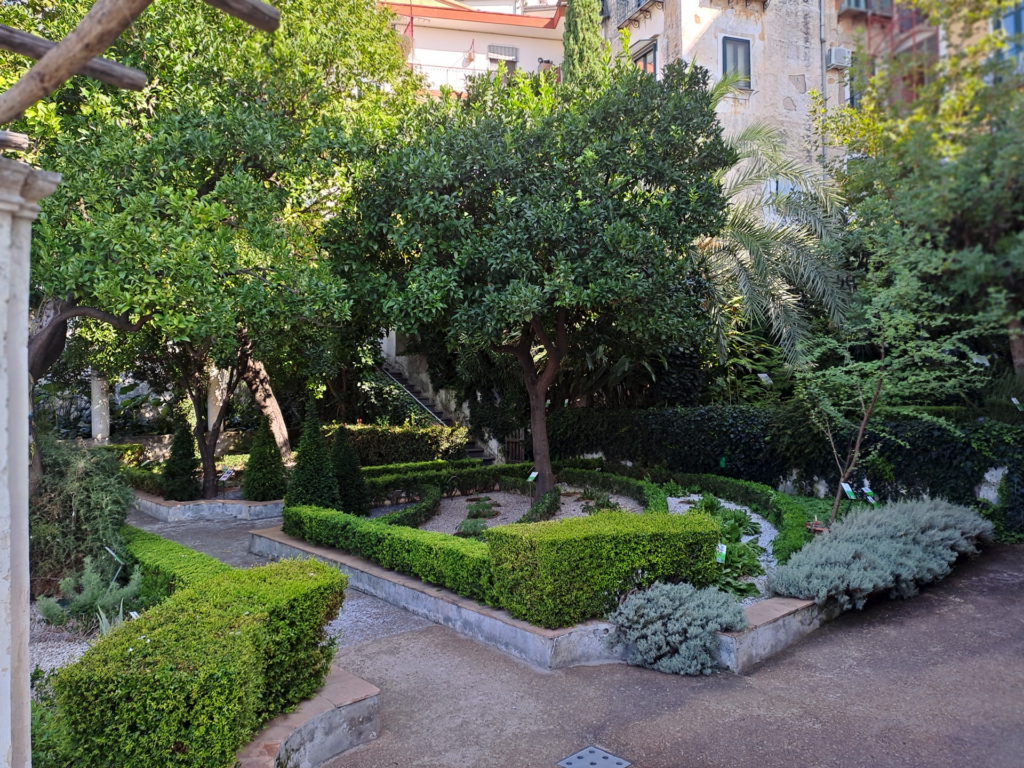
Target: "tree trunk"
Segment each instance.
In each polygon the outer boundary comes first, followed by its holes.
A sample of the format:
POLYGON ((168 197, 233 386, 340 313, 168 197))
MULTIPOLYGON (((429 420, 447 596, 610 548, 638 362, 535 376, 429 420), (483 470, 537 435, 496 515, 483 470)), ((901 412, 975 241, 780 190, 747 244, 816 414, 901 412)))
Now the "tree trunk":
POLYGON ((255 359, 249 358, 249 362, 241 374, 261 412, 269 421, 271 430, 283 459, 288 460, 291 455, 290 443, 284 418, 271 386, 269 377, 263 364, 255 359))
POLYGON ((1010 347, 1011 357, 1015 374, 1019 377, 1024 377, 1024 325, 1021 320, 1016 318, 1009 321, 1008 326, 1010 341, 1010 347))
POLYGON ((527 385, 530 402, 531 427, 535 468, 538 473, 536 480, 536 499, 555 488, 555 478, 551 465, 549 444, 546 426, 546 387, 542 389, 539 383, 533 386, 527 385))

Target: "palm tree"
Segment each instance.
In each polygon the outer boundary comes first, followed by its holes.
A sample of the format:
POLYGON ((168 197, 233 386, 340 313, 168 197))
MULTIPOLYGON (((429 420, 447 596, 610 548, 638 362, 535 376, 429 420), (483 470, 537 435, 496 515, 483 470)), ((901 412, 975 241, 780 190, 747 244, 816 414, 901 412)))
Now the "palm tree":
MULTIPOLYGON (((757 122, 727 140, 740 156, 736 164, 722 175, 723 190, 730 201, 727 224, 718 235, 697 244, 697 252, 708 260, 714 293, 712 304, 717 327, 720 355, 723 351, 728 319, 721 310, 731 299, 740 298, 748 322, 764 327, 781 348, 790 364, 799 361, 801 344, 808 337, 809 323, 804 300, 809 300, 822 308, 833 322, 842 322, 848 300, 840 285, 840 272, 832 247, 843 233, 843 198, 819 165, 797 158, 787 151, 781 129, 757 122)), ((734 87, 729 79, 718 82, 712 94, 719 101, 734 87)))

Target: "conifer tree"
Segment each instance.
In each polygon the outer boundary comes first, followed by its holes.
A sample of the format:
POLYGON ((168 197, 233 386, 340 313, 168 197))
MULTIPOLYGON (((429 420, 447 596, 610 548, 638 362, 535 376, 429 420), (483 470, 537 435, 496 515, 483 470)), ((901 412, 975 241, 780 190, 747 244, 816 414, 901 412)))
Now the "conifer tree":
POLYGON ((566 12, 565 29, 563 36, 563 51, 562 76, 566 82, 578 82, 601 83, 606 81, 608 76, 605 52, 605 43, 601 30, 601 0, 569 0, 566 12))
POLYGON ((252 501, 271 501, 283 498, 287 485, 284 465, 267 418, 262 418, 254 439, 242 479, 242 498, 252 501))
POLYGON ((357 453, 348 438, 347 430, 344 425, 340 424, 335 435, 332 451, 332 461, 341 499, 341 510, 356 515, 366 515, 369 511, 369 497, 357 453))
POLYGON ((330 454, 322 434, 320 422, 317 416, 315 402, 311 397, 307 407, 307 414, 299 445, 297 460, 292 479, 285 495, 285 506, 308 505, 334 509, 341 507, 337 481, 335 477, 330 454))
POLYGON ((163 467, 161 479, 164 500, 189 501, 200 498, 202 489, 199 477, 201 465, 193 432, 186 420, 178 418, 169 457, 163 467))

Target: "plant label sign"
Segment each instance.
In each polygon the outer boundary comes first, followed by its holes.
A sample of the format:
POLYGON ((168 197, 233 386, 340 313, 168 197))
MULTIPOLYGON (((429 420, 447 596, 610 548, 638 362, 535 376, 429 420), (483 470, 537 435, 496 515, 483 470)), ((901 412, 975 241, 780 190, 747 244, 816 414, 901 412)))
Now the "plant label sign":
POLYGON ((855 493, 852 488, 849 484, 844 482, 840 484, 849 499, 856 499, 855 493))
POLYGON ((872 506, 876 506, 876 500, 870 488, 864 487, 862 491, 866 499, 872 506))
POLYGON ((1024 408, 1016 397, 1010 397, 1011 401, 1016 407, 1019 411, 1024 411, 1024 408))
POLYGON ((219 478, 221 482, 225 482, 232 477, 234 473, 234 469, 228 469, 219 478))
POLYGON ((769 386, 773 385, 773 381, 767 373, 760 373, 756 376, 765 384, 769 386))
POLYGON ((536 471, 532 471, 534 472, 531 472, 527 479, 527 482, 535 482, 540 472, 536 471))
POLYGON ((727 548, 724 543, 718 543, 716 551, 716 561, 721 564, 725 563, 727 548))
POLYGON ((725 468, 726 464, 726 460, 724 456, 720 458, 720 468, 725 468))

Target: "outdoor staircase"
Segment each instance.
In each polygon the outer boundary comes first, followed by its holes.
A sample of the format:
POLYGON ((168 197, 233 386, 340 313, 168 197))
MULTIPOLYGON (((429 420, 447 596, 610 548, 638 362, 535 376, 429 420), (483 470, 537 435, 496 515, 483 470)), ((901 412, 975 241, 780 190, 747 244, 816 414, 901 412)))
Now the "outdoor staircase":
MULTIPOLYGON (((435 421, 445 426, 451 427, 456 425, 456 421, 445 415, 439 405, 428 395, 422 391, 406 377, 402 371, 396 367, 385 364, 383 368, 384 372, 398 384, 426 410, 432 415, 435 421)), ((467 458, 480 460, 486 465, 494 464, 494 458, 487 453, 475 438, 470 437, 465 450, 467 458)))

